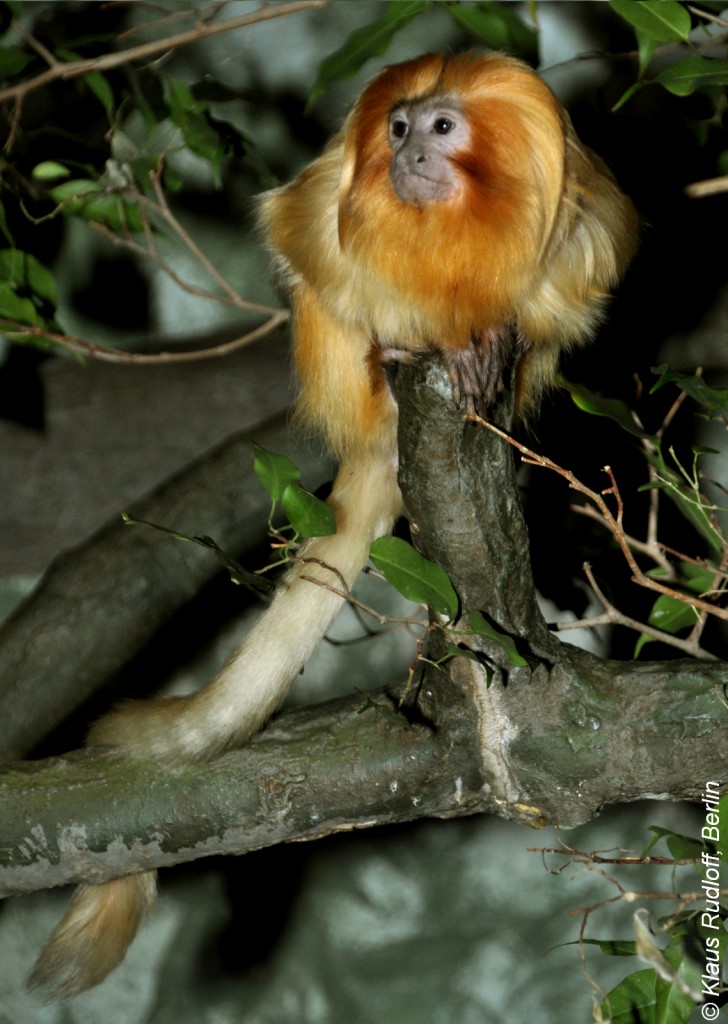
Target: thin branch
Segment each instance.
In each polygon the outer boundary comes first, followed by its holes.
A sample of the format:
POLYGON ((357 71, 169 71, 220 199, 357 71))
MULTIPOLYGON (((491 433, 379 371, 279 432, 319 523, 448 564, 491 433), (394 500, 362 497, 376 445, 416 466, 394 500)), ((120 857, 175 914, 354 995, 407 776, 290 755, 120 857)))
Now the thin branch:
POLYGON ((354 608, 358 609, 374 618, 381 625, 385 625, 423 628, 427 631, 428 625, 427 621, 406 617, 393 616, 379 611, 356 598, 350 592, 338 570, 316 558, 305 558, 296 560, 316 563, 329 570, 339 578, 343 589, 339 589, 331 584, 307 575, 302 575, 301 579, 326 589, 344 600, 354 608))
MULTIPOLYGON (((156 205, 151 202, 148 197, 141 194, 137 197, 141 203, 149 206, 159 214, 203 267, 211 278, 226 295, 233 304, 240 305, 242 300, 236 290, 219 271, 194 241, 172 212, 170 208, 161 186, 161 166, 149 175, 157 201, 156 205)), ((246 303, 244 308, 255 308, 250 304, 246 303)))
MULTIPOLYGON (((89 221, 89 226, 115 245, 119 246, 134 254, 149 260, 182 290, 197 297, 246 312, 253 312, 275 317, 281 312, 280 308, 251 301, 238 294, 227 281, 224 286, 225 296, 185 280, 174 270, 160 253, 156 244, 145 210, 140 202, 140 213, 143 219, 147 246, 143 245, 127 235, 121 236, 105 224, 95 221, 89 221)), ((209 273, 213 268, 215 280, 225 280, 193 242, 190 247, 191 239, 187 238, 184 242, 209 273)), ((135 199, 143 198, 138 193, 134 193, 135 199)), ((174 220, 174 216, 170 210, 169 219, 174 220)))
MULTIPOLYGON (((122 237, 102 222, 90 221, 89 226, 103 236, 113 244, 121 247, 134 254, 149 260, 164 274, 182 290, 190 294, 208 301, 213 301, 228 307, 241 308, 249 308, 246 300, 241 298, 237 301, 233 301, 230 297, 220 295, 207 289, 184 280, 169 264, 161 255, 152 238, 147 236, 148 245, 146 247, 128 236, 122 237)), ((276 312, 273 308, 261 307, 251 303, 255 309, 272 313, 276 312)))
MULTIPOLYGON (((248 312, 254 312, 269 316, 278 316, 279 308, 251 301, 242 297, 212 262, 185 229, 170 208, 161 186, 161 160, 160 166, 149 174, 157 202, 134 188, 115 190, 115 194, 131 196, 137 205, 141 217, 146 246, 137 241, 128 234, 120 235, 101 222, 89 221, 90 226, 114 244, 151 261, 179 287, 190 294, 248 312), (150 212, 162 219, 222 291, 221 295, 185 281, 167 262, 159 252, 149 217, 150 212)), ((50 216, 55 216, 72 198, 58 204, 50 216)))
POLYGON ((688 10, 700 18, 714 23, 720 26, 728 29, 728 21, 712 13, 691 5, 687 5, 688 10))
POLYGON ((592 628, 608 624, 620 625, 649 636, 682 651, 683 653, 701 660, 718 661, 717 657, 700 646, 697 641, 699 636, 683 639, 636 620, 624 614, 612 604, 599 587, 588 563, 584 563, 584 571, 595 594, 605 609, 604 614, 585 619, 568 622, 558 622, 554 624, 559 632, 580 628, 592 628))
MULTIPOLYGON (((149 173, 157 202, 134 187, 108 188, 98 194, 129 197, 135 202, 142 222, 142 231, 146 240, 146 247, 132 238, 127 227, 123 236, 100 221, 88 220, 88 225, 112 243, 150 260, 183 290, 199 297, 245 311, 276 317, 281 313, 280 308, 244 299, 222 274, 187 232, 170 208, 161 186, 162 156, 157 169, 149 173), (148 213, 155 214, 168 226, 224 294, 220 295, 187 282, 179 276, 160 254, 155 241, 153 229, 148 213)), ((51 212, 33 220, 35 224, 54 219, 67 206, 78 201, 79 196, 69 196, 58 203, 51 212)))
POLYGON ((58 61, 55 56, 18 21, 13 21, 13 26, 18 32, 26 43, 48 64, 49 68, 53 68, 59 66, 61 62, 58 61))
POLYGON ((69 351, 105 362, 136 365, 192 362, 222 357, 247 346, 270 334, 289 319, 289 313, 283 309, 274 314, 262 325, 231 341, 205 349, 196 349, 191 351, 148 353, 131 352, 86 341, 75 336, 23 324, 0 316, 0 328, 6 332, 23 338, 34 339, 45 342, 49 341, 69 351))
POLYGON ((219 0, 219 2, 212 3, 203 8, 189 8, 185 10, 167 13, 164 16, 140 25, 136 25, 119 34, 118 39, 127 39, 145 32, 151 31, 175 22, 193 20, 198 23, 207 23, 217 16, 228 4, 228 0, 219 0))
MULTIPOLYGON (((673 566, 665 556, 663 546, 655 537, 647 541, 643 541, 631 535, 624 532, 625 538, 631 549, 649 557, 664 569, 670 579, 675 579, 676 575, 673 566)), ((603 517, 597 509, 590 505, 572 504, 569 509, 576 514, 592 520, 602 526, 609 528, 609 524, 605 522, 603 517)))
MULTIPOLYGON (((662 566, 662 559, 657 556, 656 549, 679 560, 703 569, 709 569, 715 573, 717 579, 728 581, 728 570, 720 567, 709 566, 704 558, 692 556, 673 548, 661 541, 656 541, 656 547, 625 533, 626 540, 633 549, 652 558, 662 566)), ((590 505, 574 504, 569 507, 576 514, 581 515, 592 520, 600 525, 608 528, 608 525, 597 510, 590 505)), ((669 572, 674 579, 675 574, 672 566, 668 561, 669 572)))
MULTIPOLYGON (((628 539, 633 550, 639 550, 653 559, 665 572, 669 579, 674 580, 675 576, 674 568, 659 546, 658 535, 658 526, 661 490, 657 487, 653 487, 649 493, 649 501, 647 523, 647 543, 640 542, 633 538, 628 539)), ((687 397, 687 392, 680 391, 665 415, 661 424, 656 433, 658 439, 662 438, 687 397)), ((650 483, 654 484, 658 482, 658 475, 656 467, 648 459, 648 474, 650 483)), ((651 438, 645 434, 642 439, 642 444, 646 451, 655 454, 655 445, 651 438)), ((698 370, 696 375, 700 375, 702 371, 698 370)))
POLYGON ((543 860, 545 854, 552 854, 568 858, 567 863, 556 869, 546 867, 550 874, 560 874, 572 864, 606 864, 622 866, 641 866, 650 865, 685 866, 697 863, 697 858, 676 859, 664 856, 638 856, 604 857, 597 851, 584 851, 566 846, 556 847, 527 848, 526 852, 541 852, 543 860))
POLYGON ((680 560, 704 569, 711 568, 724 580, 728 580, 728 572, 723 568, 708 566, 705 559, 688 555, 675 549, 668 545, 661 542, 661 546, 667 554, 672 555, 680 560))
POLYGON ((684 193, 691 198, 702 198, 706 196, 717 194, 728 191, 728 175, 711 178, 689 184, 684 189, 684 193))
MULTIPOLYGON (((320 9, 326 6, 327 0, 296 0, 280 6, 265 6, 254 12, 216 24, 197 24, 194 28, 160 40, 151 41, 126 50, 80 60, 55 64, 47 70, 17 85, 0 90, 0 102, 7 100, 21 100, 30 92, 60 79, 66 80, 78 77, 93 71, 106 71, 137 60, 146 60, 166 51, 178 48, 220 34, 309 9, 320 9)), ((21 31, 19 23, 14 18, 12 25, 16 30, 21 31)))
POLYGON ((565 469, 547 457, 536 453, 512 437, 492 423, 473 413, 464 417, 472 422, 476 422, 493 432, 519 451, 524 462, 549 469, 566 479, 570 487, 589 498, 596 506, 605 524, 611 531, 619 545, 633 575, 632 580, 645 588, 665 595, 722 619, 728 621, 728 610, 709 603, 696 596, 687 595, 645 575, 635 559, 622 525, 623 507, 622 499, 611 468, 607 465, 602 469, 610 476, 611 486, 599 494, 584 484, 570 471, 565 469), (612 513, 605 501, 603 495, 613 495, 617 506, 617 514, 612 513))

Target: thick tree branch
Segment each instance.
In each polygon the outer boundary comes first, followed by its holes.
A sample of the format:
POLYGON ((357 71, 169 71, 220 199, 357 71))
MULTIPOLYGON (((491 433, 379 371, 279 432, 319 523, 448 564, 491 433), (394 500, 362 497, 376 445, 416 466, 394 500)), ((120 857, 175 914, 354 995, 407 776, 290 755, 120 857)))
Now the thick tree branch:
MULTIPOLYGON (((728 714, 724 704, 725 664, 688 661, 638 663, 603 661, 552 638, 540 616, 534 594, 510 448, 499 436, 467 422, 453 405, 446 372, 426 364, 399 370, 397 385, 401 414, 402 485, 422 547, 445 564, 461 599, 463 616, 477 609, 527 653, 533 667, 511 664, 501 644, 478 637, 483 662, 459 656, 439 668, 427 666, 408 700, 407 715, 398 709, 398 695, 377 691, 282 715, 248 746, 210 763, 160 772, 156 765, 128 762, 98 750, 33 764, 9 765, 0 778, 0 892, 7 894, 83 879, 98 881, 124 873, 222 853, 239 853, 289 840, 313 839, 337 831, 417 818, 490 812, 535 826, 551 823, 570 828, 595 816, 605 804, 648 798, 700 800, 707 780, 728 781, 728 714)), ((508 395, 491 415, 507 426, 508 395)), ((433 643, 434 658, 446 651, 445 636, 433 643)))
MULTIPOLYGON (((36 589, 0 631, 0 761, 23 757, 59 723, 145 647, 159 628, 221 570, 213 553, 199 546, 177 542, 144 527, 124 525, 120 516, 80 547, 63 554, 53 563, 36 589)), ((237 434, 127 510, 136 518, 158 523, 189 535, 206 534, 233 557, 262 543, 271 502, 253 472, 251 434, 237 434)), ((314 454, 306 445, 293 443, 282 415, 256 429, 253 437, 266 448, 287 453, 301 466, 307 486, 317 487, 330 473, 330 462, 314 454)))
POLYGON ((230 752, 214 762, 160 772, 157 764, 129 762, 93 749, 46 761, 8 765, 0 775, 0 896, 84 880, 99 881, 141 869, 166 866, 217 854, 238 854, 286 841, 316 839, 335 832, 427 817, 493 812, 537 827, 551 822, 567 828, 595 816, 604 804, 645 798, 700 799, 705 779, 726 779, 727 717, 720 701, 726 667, 685 662, 646 666, 603 666, 586 656, 544 680, 542 676, 506 692, 496 680, 488 689, 481 670, 462 658, 453 663, 453 682, 443 673, 421 691, 422 720, 410 724, 396 709, 396 696, 379 691, 281 715, 265 732, 242 750, 230 752), (428 708, 440 717, 430 723, 423 717, 428 708))
MULTIPOLYGON (((496 433, 466 421, 451 400, 448 373, 433 361, 426 365, 400 368, 397 383, 400 417, 401 482, 408 510, 416 526, 415 538, 422 550, 446 569, 460 597, 462 621, 477 610, 514 640, 521 653, 537 660, 536 667, 512 665, 502 646, 479 636, 476 643, 491 671, 471 660, 457 659, 451 664, 449 700, 456 701, 459 687, 465 688, 461 698, 478 706, 485 734, 478 751, 503 815, 573 825, 591 816, 604 804, 653 796, 669 799, 694 799, 706 778, 728 783, 728 712, 723 701, 726 664, 688 661, 642 663, 603 661, 550 636, 538 608, 530 565, 527 533, 520 505, 509 443, 496 433)), ((502 430, 510 427, 512 399, 507 390, 488 417, 502 430)), ((421 694, 441 690, 443 672, 426 668, 421 694)), ((446 653, 447 638, 434 633, 433 659, 446 653)), ((440 714, 436 704, 422 700, 422 711, 435 722, 440 714)))

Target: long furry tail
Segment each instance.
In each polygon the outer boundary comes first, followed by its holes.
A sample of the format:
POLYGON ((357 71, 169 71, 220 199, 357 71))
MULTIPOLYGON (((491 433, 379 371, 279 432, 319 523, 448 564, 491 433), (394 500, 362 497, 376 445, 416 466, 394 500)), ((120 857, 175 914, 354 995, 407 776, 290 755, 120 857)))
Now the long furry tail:
POLYGON ((142 918, 150 912, 156 898, 156 872, 152 871, 116 879, 101 885, 81 885, 76 890, 70 907, 45 947, 30 976, 28 984, 47 1001, 68 998, 99 983, 122 960, 142 918))
MULTIPOLYGON (((340 594, 352 585, 365 563, 371 542, 389 531, 401 510, 395 455, 370 452, 342 464, 329 501, 336 515, 337 534, 307 541, 299 560, 282 582, 267 612, 259 619, 242 646, 214 680, 197 693, 187 697, 121 704, 92 727, 89 744, 116 746, 135 759, 154 759, 168 763, 205 759, 242 742, 258 731, 280 704, 345 600, 340 594)), ((67 913, 51 937, 28 982, 50 999, 70 997, 100 982, 121 961, 142 917, 152 908, 156 891, 155 872, 144 872, 99 885, 79 887, 67 913)))

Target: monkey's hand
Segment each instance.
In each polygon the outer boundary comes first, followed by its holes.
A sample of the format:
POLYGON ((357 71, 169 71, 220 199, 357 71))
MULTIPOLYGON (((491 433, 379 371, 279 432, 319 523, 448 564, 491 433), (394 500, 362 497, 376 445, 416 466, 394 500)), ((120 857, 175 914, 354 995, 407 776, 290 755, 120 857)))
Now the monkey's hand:
POLYGON ((450 349, 444 351, 445 358, 453 389, 453 396, 457 404, 465 409, 468 415, 476 414, 485 415, 504 387, 504 374, 510 369, 515 367, 525 349, 524 341, 509 327, 489 329, 474 337, 466 348, 454 351, 450 349))

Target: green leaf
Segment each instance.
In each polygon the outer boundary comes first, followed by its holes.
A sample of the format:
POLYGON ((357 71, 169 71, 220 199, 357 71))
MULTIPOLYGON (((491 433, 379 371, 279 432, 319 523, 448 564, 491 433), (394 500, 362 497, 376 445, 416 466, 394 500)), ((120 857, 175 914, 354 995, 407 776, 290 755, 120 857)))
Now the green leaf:
POLYGON ((297 482, 292 482, 287 485, 281 497, 281 504, 291 524, 298 533, 307 537, 330 535, 336 533, 336 520, 331 507, 307 491, 297 482))
POLYGON ((670 829, 652 825, 648 829, 655 836, 641 852, 640 857, 646 857, 651 849, 663 838, 672 857, 679 860, 694 859, 698 860, 705 848, 704 843, 696 838, 677 833, 670 829))
POLYGON ((113 119, 115 104, 113 91, 107 79, 100 72, 89 72, 82 79, 96 97, 101 103, 110 121, 113 119))
POLYGON ((680 601, 668 595, 663 594, 658 596, 650 612, 647 623, 666 632, 673 634, 684 628, 693 627, 698 617, 696 610, 690 605, 680 601))
POLYGON ((238 561, 229 555, 211 538, 204 535, 192 536, 146 520, 133 517, 127 513, 121 513, 124 524, 133 526, 142 525, 180 541, 199 545, 214 552, 218 559, 228 570, 233 582, 244 585, 249 589, 260 595, 268 595, 274 590, 274 584, 269 580, 244 568, 238 561))
MULTIPOLYGON (((694 607, 686 602, 680 601, 668 595, 662 594, 656 598, 648 617, 648 624, 671 635, 675 635, 681 630, 693 627, 698 619, 698 613, 694 607)), ((635 648, 634 656, 636 659, 644 647, 651 642, 657 642, 658 639, 647 634, 641 634, 635 648)))
POLYGON ((470 626, 473 632, 494 642, 505 651, 511 664, 518 667, 530 667, 532 671, 539 665, 538 659, 523 656, 518 650, 513 638, 490 624, 480 612, 473 612, 468 615, 470 626))
MULTIPOLYGON (((3 280, 0 284, 0 318, 19 322, 27 325, 38 326, 44 323, 35 306, 30 299, 18 295, 10 282, 3 280)), ((0 326, 4 333, 9 329, 0 326)))
POLYGON ((135 204, 112 192, 106 190, 100 182, 89 179, 76 179, 60 184, 50 190, 51 198, 60 205, 64 214, 78 216, 90 222, 97 222, 105 224, 117 232, 141 232, 144 226, 143 221, 135 204))
POLYGON ((728 85, 728 60, 713 60, 698 56, 690 56, 666 68, 657 75, 654 80, 664 86, 667 90, 675 95, 684 96, 691 94, 701 87, 720 86, 728 85))
MULTIPOLYGON (((42 327, 48 326, 55 312, 56 294, 55 280, 51 272, 32 255, 17 249, 0 250, 0 318, 15 321, 27 326, 42 327)), ((6 336, 16 341, 29 342, 40 347, 46 347, 49 339, 29 338, 13 334, 10 326, 2 328, 6 336)))
POLYGON ((371 546, 370 556, 375 566, 396 589, 410 600, 427 604, 437 612, 446 616, 450 620, 455 618, 458 608, 458 597, 447 575, 441 567, 423 557, 412 545, 399 538, 388 536, 377 539, 371 546))
POLYGON ((538 44, 538 33, 527 25, 506 5, 497 5, 487 0, 469 7, 460 3, 447 3, 445 7, 450 15, 470 32, 494 49, 511 51, 523 55, 536 52, 538 44))
POLYGON ((646 83, 643 81, 637 81, 630 86, 622 95, 616 103, 611 108, 612 112, 618 111, 621 107, 625 105, 632 96, 643 88, 646 83))
POLYGON ((253 441, 254 453, 254 471, 259 480, 273 501, 280 501, 286 488, 291 484, 300 481, 301 475, 300 469, 287 457, 267 450, 253 441))
POLYGON ((463 657, 478 662, 482 662, 482 657, 476 652, 470 649, 458 646, 457 644, 452 643, 448 643, 444 657, 441 661, 448 660, 457 657, 463 657))
POLYGON ((652 387, 650 393, 652 394, 667 383, 674 383, 682 390, 712 414, 728 413, 728 388, 718 389, 710 387, 703 378, 695 375, 686 375, 675 372, 664 364, 659 367, 652 368, 652 372, 660 375, 659 380, 652 387))
POLYGON ((610 1021, 610 1024, 659 1024, 655 1015, 656 995, 656 976, 654 970, 646 969, 629 975, 610 991, 601 1005, 601 1011, 604 1019, 610 1021))
POLYGON ((659 42, 687 41, 691 25, 690 13, 676 0, 611 0, 610 5, 614 11, 626 20, 636 29, 659 42))
POLYGON ((614 956, 633 956, 636 952, 634 940, 616 940, 582 939, 581 943, 587 945, 597 945, 605 955, 614 956))
POLYGON ((666 463, 659 444, 656 443, 654 450, 646 449, 644 453, 646 459, 656 469, 658 479, 650 484, 650 488, 656 487, 664 492, 699 533, 705 538, 718 554, 722 555, 725 544, 720 533, 715 527, 708 512, 703 508, 694 489, 688 485, 684 476, 666 463))
POLYGON ((32 58, 30 54, 25 54, 14 48, 2 47, 0 50, 0 79, 6 80, 22 72, 32 58))
POLYGON ((466 647, 462 647, 453 643, 448 643, 444 656, 438 660, 436 664, 440 665, 454 658, 459 657, 474 661, 485 671, 486 677, 486 685, 490 688, 494 675, 494 666, 490 664, 482 653, 474 651, 466 647))
POLYGON ((45 301, 54 305, 56 301, 56 290, 55 279, 51 271, 36 259, 33 255, 17 249, 0 250, 0 281, 8 281, 15 290, 26 289, 45 301))
POLYGON ((387 50, 394 35, 402 28, 427 8, 428 4, 422 0, 391 0, 386 6, 384 15, 367 25, 354 31, 340 48, 319 64, 318 75, 310 94, 307 105, 307 111, 311 108, 320 95, 334 82, 355 75, 369 59, 383 55, 387 50))
POLYGON ((659 45, 657 40, 636 28, 635 33, 638 42, 639 62, 639 74, 641 78, 644 75, 655 52, 659 45))
POLYGON ((196 99, 192 90, 187 84, 167 77, 164 81, 164 93, 172 121, 181 131, 186 144, 194 153, 211 164, 217 185, 219 184, 221 163, 225 150, 219 135, 213 128, 207 118, 208 104, 204 101, 196 99))
POLYGON ((32 175, 36 180, 43 181, 55 180, 61 178, 69 178, 70 172, 67 167, 55 161, 48 160, 40 163, 33 168, 32 175))
POLYGON ((612 399, 596 394, 583 385, 573 383, 560 376, 557 382, 567 390, 577 407, 590 414, 610 418, 620 425, 628 433, 641 439, 646 436, 645 431, 640 428, 633 413, 625 403, 617 399, 612 399))
POLYGON ((715 576, 715 568, 709 565, 698 565, 688 562, 681 562, 681 572, 684 577, 684 584, 687 589, 700 595, 704 594, 714 586, 715 576))
POLYGON ((680 982, 658 977, 656 981, 656 1017, 659 1022, 667 1024, 686 1024, 696 1001, 682 986, 688 986, 697 993, 701 988, 700 968, 686 953, 685 944, 681 937, 677 937, 672 940, 664 951, 664 957, 674 970, 680 982))

